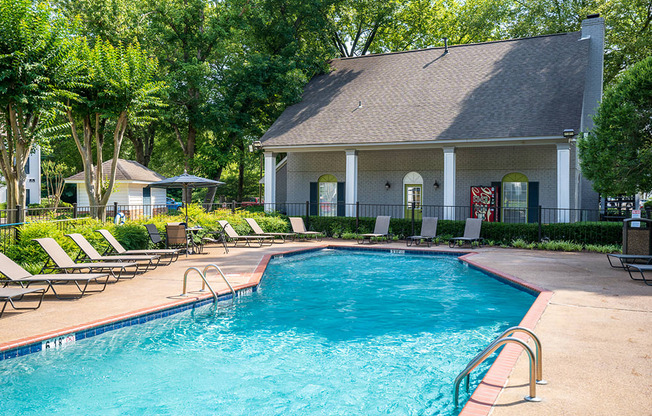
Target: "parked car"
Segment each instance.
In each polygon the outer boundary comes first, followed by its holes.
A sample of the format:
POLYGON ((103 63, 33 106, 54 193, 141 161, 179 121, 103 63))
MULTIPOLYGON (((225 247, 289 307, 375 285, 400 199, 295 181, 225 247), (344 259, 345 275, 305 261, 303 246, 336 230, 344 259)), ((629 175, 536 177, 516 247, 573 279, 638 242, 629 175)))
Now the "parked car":
POLYGON ((166 201, 167 209, 170 210, 177 210, 181 208, 183 204, 174 200, 174 199, 170 197, 166 197, 166 201))
POLYGON ((253 198, 249 198, 247 201, 243 201, 242 204, 243 207, 249 206, 260 205, 262 204, 262 201, 257 197, 251 197, 253 198))

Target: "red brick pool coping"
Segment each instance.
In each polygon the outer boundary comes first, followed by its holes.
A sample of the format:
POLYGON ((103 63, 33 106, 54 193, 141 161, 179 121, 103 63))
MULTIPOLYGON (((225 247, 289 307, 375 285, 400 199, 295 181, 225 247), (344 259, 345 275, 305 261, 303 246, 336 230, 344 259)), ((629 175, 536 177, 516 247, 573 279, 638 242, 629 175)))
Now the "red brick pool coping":
MULTIPOLYGON (((506 384, 511 373, 522 351, 518 346, 511 344, 505 346, 459 414, 459 416, 488 416, 500 393, 506 384)), ((173 308, 211 298, 212 294, 203 294, 161 304, 153 307, 144 308, 75 326, 68 327, 63 329, 0 344, 0 353, 44 341, 49 339, 82 331, 173 308)), ((475 262, 471 257, 478 253, 468 252, 457 258, 474 267, 497 276, 514 284, 539 293, 534 302, 519 325, 533 330, 542 315, 552 296, 552 292, 513 276, 475 262)), ((291 250, 264 255, 250 276, 247 283, 234 286, 236 292, 255 287, 260 283, 263 274, 270 260, 276 256, 316 250, 326 248, 364 248, 360 246, 339 245, 335 246, 324 244, 308 248, 291 250)), ((418 248, 405 248, 401 251, 425 251, 418 248)), ((230 293, 227 289, 217 292, 218 296, 230 293)), ((519 334, 515 336, 525 341, 529 338, 525 335, 519 334)), ((439 252, 451 255, 450 251, 427 250, 430 252, 439 252)), ((374 250, 397 250, 389 248, 374 247, 374 250)))

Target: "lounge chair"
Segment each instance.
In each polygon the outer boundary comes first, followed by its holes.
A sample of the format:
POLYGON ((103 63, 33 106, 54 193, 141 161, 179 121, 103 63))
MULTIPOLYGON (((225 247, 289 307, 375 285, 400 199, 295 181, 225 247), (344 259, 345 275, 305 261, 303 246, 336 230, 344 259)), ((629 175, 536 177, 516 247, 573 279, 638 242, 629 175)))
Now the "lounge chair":
POLYGON ((622 254, 616 254, 610 253, 606 255, 611 267, 616 268, 621 268, 626 269, 629 264, 637 263, 635 262, 638 260, 645 262, 642 264, 652 264, 652 256, 648 255, 622 254), (612 263, 612 258, 619 260, 620 265, 612 263))
POLYGON ((307 231, 302 217, 289 217, 291 225, 293 231, 296 235, 296 238, 302 238, 307 239, 305 238, 313 237, 320 242, 324 234, 319 232, 313 231, 307 231))
POLYGON ((202 245, 213 244, 221 244, 225 250, 225 254, 228 254, 229 250, 228 251, 227 239, 223 231, 216 230, 214 231, 210 231, 205 235, 201 239, 202 245))
POLYGON ((284 243, 287 238, 292 238, 296 237, 296 233, 276 233, 264 232, 255 219, 251 218, 245 218, 246 221, 256 235, 265 236, 270 236, 274 237, 273 242, 277 236, 284 243))
POLYGON ((112 234, 107 229, 95 230, 102 235, 109 244, 109 247, 104 254, 105 255, 113 253, 120 255, 159 255, 163 258, 167 258, 170 260, 164 265, 168 265, 177 260, 181 249, 154 249, 132 250, 126 250, 112 234))
POLYGON ((118 262, 113 262, 75 263, 72 259, 58 243, 54 238, 40 238, 34 239, 43 249, 49 257, 48 261, 44 265, 40 272, 51 271, 67 273, 81 272, 84 271, 91 273, 96 272, 109 272, 117 281, 122 277, 123 273, 128 272, 127 268, 134 268, 132 278, 138 268, 138 263, 118 262), (119 271, 116 276, 115 270, 119 271))
POLYGON ((626 267, 625 267, 628 272, 631 279, 638 281, 643 281, 647 286, 652 286, 652 280, 646 278, 645 275, 646 272, 652 272, 652 265, 640 265, 628 263, 626 267), (640 279, 636 278, 632 275, 632 268, 640 273, 641 277, 640 279))
POLYGON ((389 233, 390 216, 378 216, 375 223, 374 232, 359 235, 360 239, 358 241, 359 244, 363 244, 366 239, 371 243, 373 237, 377 239, 384 237, 387 239, 387 243, 391 242, 391 237, 389 233))
POLYGON ((461 245, 467 241, 471 246, 474 242, 477 242, 479 247, 481 247, 484 239, 480 237, 481 227, 482 223, 482 219, 476 218, 467 218, 465 224, 464 237, 457 237, 449 239, 449 247, 452 248, 457 245, 461 245))
POLYGON ((137 256, 133 255, 124 256, 120 255, 116 256, 102 256, 97 251, 83 235, 75 233, 65 235, 71 238, 80 249, 81 250, 78 256, 75 260, 89 260, 95 262, 121 262, 138 263, 137 272, 145 272, 151 268, 156 268, 160 261, 160 256, 148 255, 141 255, 137 256), (140 270, 144 263, 145 267, 145 270, 140 270))
POLYGON ((228 221, 224 220, 217 221, 223 229, 226 235, 227 239, 234 242, 234 248, 239 241, 244 241, 247 246, 250 246, 251 241, 254 241, 258 243, 260 248, 264 242, 269 242, 269 244, 273 244, 269 240, 274 238, 272 236, 250 235, 239 235, 233 228, 228 221))
POLYGON ((2 253, 0 253, 0 273, 7 277, 9 280, 0 281, 6 287, 11 284, 17 284, 24 288, 28 288, 31 283, 42 283, 47 285, 45 293, 51 288, 57 299, 74 299, 81 298, 85 293, 100 292, 105 289, 111 274, 105 273, 77 274, 45 274, 33 275, 28 272, 19 265, 2 253), (65 284, 73 282, 81 293, 77 296, 62 296, 57 293, 54 287, 57 284, 65 284), (88 284, 93 281, 103 284, 102 288, 97 290, 87 290, 88 284), (80 287, 80 283, 84 283, 84 288, 80 287), (103 283, 98 280, 105 278, 103 283))
POLYGON ((428 247, 430 247, 432 243, 439 244, 436 240, 436 236, 438 219, 437 217, 423 217, 422 220, 421 235, 411 236, 406 238, 406 242, 407 246, 411 246, 413 244, 420 245, 422 241, 426 242, 428 247))
POLYGON ((15 310, 31 310, 38 309, 41 304, 47 288, 15 288, 5 287, 0 289, 0 302, 4 301, 3 307, 0 311, 0 317, 2 316, 5 310, 8 302, 15 310), (20 301, 25 295, 30 294, 39 293, 40 291, 41 295, 37 306, 33 307, 19 307, 14 303, 14 299, 20 301))

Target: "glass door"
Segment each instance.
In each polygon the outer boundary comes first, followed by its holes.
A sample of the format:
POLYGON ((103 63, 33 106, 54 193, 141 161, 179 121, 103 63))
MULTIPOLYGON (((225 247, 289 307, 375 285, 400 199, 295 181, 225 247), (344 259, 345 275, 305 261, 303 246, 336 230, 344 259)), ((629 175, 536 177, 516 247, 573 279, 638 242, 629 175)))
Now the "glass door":
POLYGON ((423 185, 419 184, 405 184, 404 187, 406 205, 405 208, 405 218, 412 218, 412 207, 414 203, 415 210, 414 215, 415 219, 421 219, 422 215, 422 191, 423 185))

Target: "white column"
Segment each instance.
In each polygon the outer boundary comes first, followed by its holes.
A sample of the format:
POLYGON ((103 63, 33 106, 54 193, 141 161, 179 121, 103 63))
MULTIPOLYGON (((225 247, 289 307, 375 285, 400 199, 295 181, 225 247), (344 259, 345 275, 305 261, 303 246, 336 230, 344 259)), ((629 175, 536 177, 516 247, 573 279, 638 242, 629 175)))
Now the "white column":
POLYGON ((345 194, 346 216, 353 217, 356 215, 355 204, 358 200, 358 155, 356 150, 346 150, 346 159, 345 194))
POLYGON ((265 211, 270 212, 276 209, 275 202, 276 204, 276 158, 273 152, 264 152, 264 195, 265 211))
POLYGON ((456 191, 456 155, 454 147, 448 147, 443 149, 444 155, 444 178, 443 182, 444 202, 444 219, 449 220, 455 220, 455 213, 456 197, 455 199, 456 191))
POLYGON ((570 146, 568 143, 557 144, 557 207, 559 208, 558 213, 558 222, 568 222, 570 217, 570 146))

